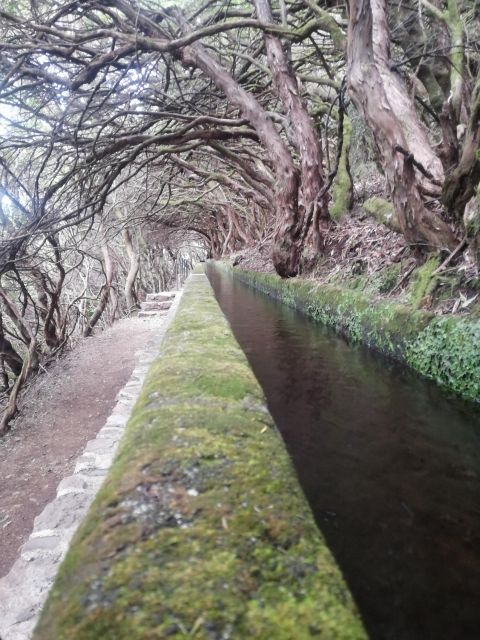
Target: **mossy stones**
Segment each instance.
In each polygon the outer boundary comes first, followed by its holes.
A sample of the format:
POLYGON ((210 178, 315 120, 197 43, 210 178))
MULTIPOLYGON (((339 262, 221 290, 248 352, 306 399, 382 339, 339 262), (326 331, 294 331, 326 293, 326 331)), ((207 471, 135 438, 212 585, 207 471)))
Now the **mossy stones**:
POLYGON ((378 222, 387 226, 397 232, 401 231, 400 225, 393 204, 383 198, 377 197, 373 197, 368 199, 363 203, 362 208, 368 215, 372 217, 378 222))

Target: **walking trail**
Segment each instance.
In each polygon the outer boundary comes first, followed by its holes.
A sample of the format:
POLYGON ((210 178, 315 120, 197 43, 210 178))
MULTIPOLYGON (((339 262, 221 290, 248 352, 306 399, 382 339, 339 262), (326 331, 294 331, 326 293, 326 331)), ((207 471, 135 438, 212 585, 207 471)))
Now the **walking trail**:
POLYGON ((58 361, 33 383, 10 432, 0 442, 0 577, 7 574, 19 554, 19 547, 25 543, 32 529, 34 519, 55 496, 57 486, 61 480, 72 473, 77 459, 90 439, 94 438, 112 411, 117 393, 129 379, 135 364, 135 352, 145 347, 154 335, 162 321, 159 317, 143 318, 133 317, 120 321, 99 335, 84 339, 67 356, 58 361))

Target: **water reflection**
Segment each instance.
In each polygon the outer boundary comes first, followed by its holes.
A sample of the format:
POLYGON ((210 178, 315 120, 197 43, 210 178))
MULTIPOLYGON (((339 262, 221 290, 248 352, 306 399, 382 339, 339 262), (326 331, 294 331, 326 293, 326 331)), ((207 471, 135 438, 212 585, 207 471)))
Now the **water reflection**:
POLYGON ((218 299, 267 396, 269 407, 283 436, 316 519, 349 584, 372 640, 474 640, 480 639, 480 412, 463 402, 446 398, 437 388, 362 348, 353 347, 299 314, 255 292, 227 276, 210 269, 209 275, 218 299))

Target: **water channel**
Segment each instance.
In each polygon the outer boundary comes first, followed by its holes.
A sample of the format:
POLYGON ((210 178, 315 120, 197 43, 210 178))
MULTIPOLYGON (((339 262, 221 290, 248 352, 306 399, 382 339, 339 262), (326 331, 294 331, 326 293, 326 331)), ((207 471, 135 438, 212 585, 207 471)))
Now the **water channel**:
POLYGON ((480 636, 480 409, 446 396, 437 387, 362 347, 353 346, 295 311, 255 291, 230 276, 209 268, 208 272, 216 297, 266 394, 269 408, 283 437, 317 523, 341 569, 360 610, 371 640, 478 640, 480 636))

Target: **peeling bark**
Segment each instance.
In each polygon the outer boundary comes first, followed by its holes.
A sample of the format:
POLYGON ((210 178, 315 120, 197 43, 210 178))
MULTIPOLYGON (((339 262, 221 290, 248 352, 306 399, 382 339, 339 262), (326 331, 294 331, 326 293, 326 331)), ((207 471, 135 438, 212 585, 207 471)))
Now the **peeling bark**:
POLYGON ((439 197, 444 176, 442 163, 430 145, 425 128, 418 118, 412 101, 400 76, 391 69, 390 58, 390 38, 387 24, 385 0, 350 0, 350 15, 347 52, 348 64, 347 76, 349 93, 355 105, 366 121, 373 135, 381 156, 383 165, 402 232, 411 244, 451 250, 457 242, 454 234, 438 213, 425 207, 425 198, 439 197), (424 167, 423 174, 414 164, 424 167), (399 147, 408 153, 399 153, 399 147))
MULTIPOLYGON (((295 144, 300 160, 301 184, 300 194, 301 212, 298 221, 298 228, 294 231, 303 239, 312 222, 315 221, 314 234, 317 246, 321 247, 323 243, 321 229, 326 226, 329 218, 327 195, 324 191, 325 179, 322 163, 323 159, 322 147, 313 122, 301 97, 296 77, 290 65, 279 38, 273 35, 266 33, 264 38, 269 66, 276 91, 284 107, 293 133, 295 144)), ((256 11, 260 22, 266 25, 274 23, 270 0, 254 0, 256 11)), ((282 233, 282 228, 277 228, 275 246, 282 241, 277 235, 282 233)))

